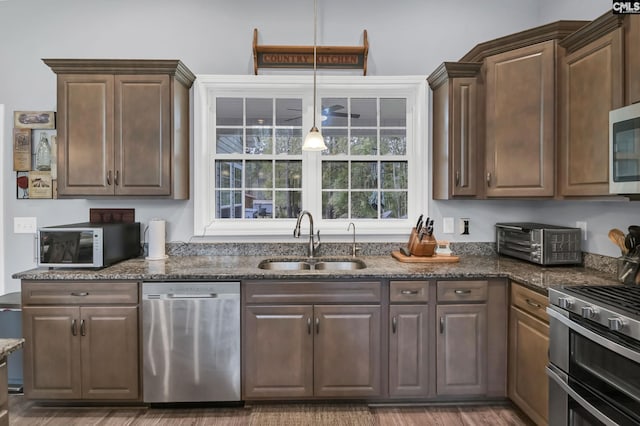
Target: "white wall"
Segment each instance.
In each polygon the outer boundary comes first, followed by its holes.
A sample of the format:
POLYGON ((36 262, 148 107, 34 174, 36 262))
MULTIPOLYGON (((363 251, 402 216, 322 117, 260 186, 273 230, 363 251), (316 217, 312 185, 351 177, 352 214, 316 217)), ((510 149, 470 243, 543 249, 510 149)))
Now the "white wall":
MULTIPOLYGON (((311 45, 313 40, 313 0, 91 0, 7 0, 0 3, 0 57, 4 59, 0 71, 0 102, 6 104, 4 140, 11 140, 12 111, 17 110, 56 110, 55 76, 40 58, 180 58, 195 74, 249 74, 253 71, 251 46, 254 28, 258 28, 260 44, 311 45)), ((612 6, 610 2, 591 0, 499 0, 446 2, 439 0, 404 0, 396 2, 385 0, 319 0, 318 43, 322 45, 358 45, 362 43, 362 31, 367 28, 370 45, 368 70, 371 75, 428 75, 443 61, 457 60, 478 43, 558 19, 594 19, 612 6)), ((145 225, 152 216, 168 220, 168 241, 187 241, 192 237, 193 201, 85 200, 15 200, 15 174, 12 170, 11 143, 5 143, 0 147, 4 156, 1 165, 5 212, 3 258, 5 262, 5 292, 18 290, 20 284, 10 274, 34 267, 32 236, 12 233, 13 216, 36 216, 40 226, 88 220, 89 207, 134 207, 137 219, 145 225)), ((557 223, 571 224, 586 217, 595 237, 586 244, 589 251, 615 255, 607 243, 599 238, 612 226, 624 227, 635 221, 636 203, 594 203, 576 206, 565 202, 505 202, 431 202, 430 215, 436 218, 436 236, 441 228, 441 215, 471 217, 472 223, 470 241, 493 241, 493 224, 500 220, 542 219, 557 223)), ((457 236, 444 236, 454 240, 465 240, 457 236)))

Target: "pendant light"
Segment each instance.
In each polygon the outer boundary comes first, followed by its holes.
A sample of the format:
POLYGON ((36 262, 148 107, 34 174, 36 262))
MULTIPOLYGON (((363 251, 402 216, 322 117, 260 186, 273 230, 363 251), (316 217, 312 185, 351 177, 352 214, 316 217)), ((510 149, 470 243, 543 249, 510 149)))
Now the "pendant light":
POLYGON ((302 148, 305 151, 322 151, 328 149, 324 142, 324 139, 320 131, 316 125, 316 102, 317 90, 316 86, 317 54, 317 0, 314 0, 314 31, 313 62, 313 126, 305 138, 302 148))

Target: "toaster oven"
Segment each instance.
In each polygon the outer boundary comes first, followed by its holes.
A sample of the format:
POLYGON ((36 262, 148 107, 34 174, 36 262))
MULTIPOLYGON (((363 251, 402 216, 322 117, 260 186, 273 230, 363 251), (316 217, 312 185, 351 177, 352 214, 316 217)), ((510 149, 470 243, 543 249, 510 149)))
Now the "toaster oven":
POLYGON ((582 263, 581 234, 581 229, 536 223, 523 222, 515 223, 496 223, 496 242, 498 254, 510 256, 541 265, 555 265, 578 264, 582 263))

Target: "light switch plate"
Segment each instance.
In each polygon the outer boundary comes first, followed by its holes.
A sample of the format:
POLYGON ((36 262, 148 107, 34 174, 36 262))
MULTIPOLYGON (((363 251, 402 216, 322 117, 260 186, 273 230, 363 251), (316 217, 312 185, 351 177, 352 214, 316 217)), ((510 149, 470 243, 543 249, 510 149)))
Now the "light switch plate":
POLYGON ((452 217, 443 217, 443 234, 453 234, 454 232, 454 218, 452 217))
POLYGON ((576 227, 581 229, 582 230, 581 235, 582 233, 582 240, 585 241, 587 240, 587 222, 585 221, 576 221, 576 227))
POLYGON ((14 233, 18 233, 35 234, 37 231, 37 217, 14 217, 14 233))

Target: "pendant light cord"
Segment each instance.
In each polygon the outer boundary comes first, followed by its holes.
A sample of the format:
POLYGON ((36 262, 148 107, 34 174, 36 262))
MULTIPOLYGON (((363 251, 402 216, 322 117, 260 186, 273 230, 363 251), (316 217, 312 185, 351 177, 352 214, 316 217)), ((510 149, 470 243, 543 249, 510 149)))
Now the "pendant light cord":
POLYGON ((314 65, 313 72, 313 92, 314 90, 313 97, 313 129, 316 129, 316 91, 317 93, 316 84, 316 70, 317 64, 316 66, 317 56, 317 0, 314 0, 314 46, 313 67, 314 65))

